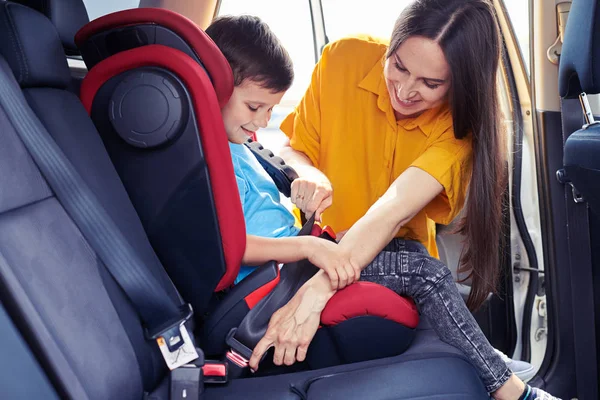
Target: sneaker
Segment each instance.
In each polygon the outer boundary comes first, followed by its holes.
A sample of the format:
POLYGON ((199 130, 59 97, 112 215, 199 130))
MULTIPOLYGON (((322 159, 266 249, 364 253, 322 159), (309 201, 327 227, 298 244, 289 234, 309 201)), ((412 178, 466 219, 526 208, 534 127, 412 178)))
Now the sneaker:
POLYGON ((511 371, 520 379, 525 382, 526 382, 535 376, 536 371, 532 364, 523 361, 510 359, 506 354, 496 349, 495 350, 500 356, 506 364, 511 371))
POLYGON ((534 388, 528 385, 527 385, 523 394, 520 399, 525 400, 561 400, 561 399, 550 394, 538 388, 534 388))

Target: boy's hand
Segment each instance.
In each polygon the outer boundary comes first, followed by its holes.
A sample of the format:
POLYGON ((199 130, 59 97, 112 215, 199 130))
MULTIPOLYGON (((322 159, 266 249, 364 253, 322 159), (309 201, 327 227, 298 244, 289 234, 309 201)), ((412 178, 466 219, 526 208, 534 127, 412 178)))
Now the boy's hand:
POLYGON ((291 194, 290 199, 305 215, 308 220, 315 212, 315 220, 321 222, 321 215, 326 209, 332 205, 333 197, 333 190, 330 182, 321 174, 316 174, 313 176, 303 176, 294 180, 291 185, 291 194))
POLYGON ((308 259, 312 264, 325 271, 330 280, 332 289, 339 290, 359 280, 361 269, 351 263, 349 255, 342 251, 337 244, 324 239, 314 238, 315 239, 312 243, 312 250, 308 254, 308 259))

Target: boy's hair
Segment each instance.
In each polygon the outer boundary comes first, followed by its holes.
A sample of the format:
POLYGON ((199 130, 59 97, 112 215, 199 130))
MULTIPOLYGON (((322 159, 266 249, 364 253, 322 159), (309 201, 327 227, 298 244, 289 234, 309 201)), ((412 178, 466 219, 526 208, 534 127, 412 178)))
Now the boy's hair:
POLYGON ((206 32, 216 44, 227 59, 233 72, 235 86, 240 85, 244 80, 249 79, 274 92, 284 92, 291 86, 294 76, 292 61, 288 53, 266 23, 257 17, 246 15, 240 16, 224 16, 216 18, 206 30, 206 32))

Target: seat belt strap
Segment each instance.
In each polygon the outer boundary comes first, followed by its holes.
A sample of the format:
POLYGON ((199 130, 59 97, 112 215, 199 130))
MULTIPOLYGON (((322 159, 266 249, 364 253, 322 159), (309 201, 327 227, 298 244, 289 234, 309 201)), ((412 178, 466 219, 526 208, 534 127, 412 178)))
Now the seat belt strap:
POLYGON ((289 198, 291 195, 291 184, 298 176, 295 170, 284 162, 280 157, 276 156, 269 150, 265 148, 258 142, 249 140, 243 144, 250 150, 261 165, 274 181, 279 191, 285 196, 289 198))
MULTIPOLYGON (((595 342, 593 272, 588 209, 588 205, 570 181, 564 170, 559 170, 556 177, 565 186, 565 197, 569 255, 572 287, 571 292, 573 305, 577 305, 577 312, 573 312, 574 350, 577 381, 577 391, 580 398, 597 398, 597 372, 595 342)), ((561 99, 561 106, 563 141, 563 145, 571 134, 581 129, 584 122, 582 110, 583 103, 575 99, 561 99)))
POLYGON ((193 315, 190 305, 180 305, 171 297, 160 283, 149 271, 106 211, 31 109, 5 60, 0 58, 0 67, 3 71, 0 75, 0 106, 5 109, 12 125, 33 159, 57 197, 86 239, 131 301, 145 326, 148 339, 156 340, 170 369, 174 369, 194 359, 198 356, 193 342, 184 324, 193 315))

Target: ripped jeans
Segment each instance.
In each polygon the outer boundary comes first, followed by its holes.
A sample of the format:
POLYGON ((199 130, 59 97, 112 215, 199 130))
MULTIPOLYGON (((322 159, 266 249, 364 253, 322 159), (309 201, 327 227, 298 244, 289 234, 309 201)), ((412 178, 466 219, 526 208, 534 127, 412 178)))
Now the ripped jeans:
POLYGON ((461 350, 475 368, 489 393, 496 391, 508 380, 512 373, 500 356, 495 352, 468 309, 458 291, 450 271, 441 261, 430 256, 424 246, 420 243, 396 238, 361 272, 361 280, 376 283, 395 291, 396 293, 413 298, 420 312, 427 317, 436 332, 443 341, 461 350))

